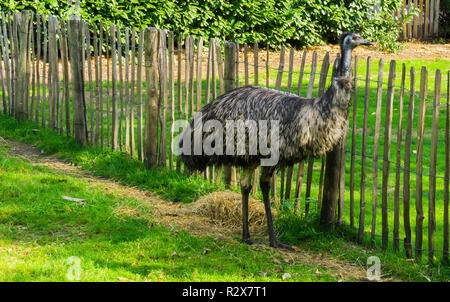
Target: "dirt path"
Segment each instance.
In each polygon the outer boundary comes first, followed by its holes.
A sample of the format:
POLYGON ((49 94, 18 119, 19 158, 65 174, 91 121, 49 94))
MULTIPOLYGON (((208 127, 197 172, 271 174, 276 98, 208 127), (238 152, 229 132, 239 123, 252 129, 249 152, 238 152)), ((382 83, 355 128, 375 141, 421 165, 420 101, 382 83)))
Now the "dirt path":
MULTIPOLYGON (((9 148, 11 155, 24 159, 37 166, 45 166, 59 173, 74 176, 82 179, 93 186, 116 196, 131 198, 137 199, 153 208, 156 222, 170 228, 185 230, 197 236, 215 236, 216 240, 229 241, 235 241, 231 236, 240 236, 240 228, 231 228, 215 221, 209 217, 204 217, 195 213, 192 205, 186 205, 166 201, 152 194, 151 192, 143 191, 135 187, 125 186, 112 180, 98 177, 93 175, 88 171, 82 169, 66 161, 59 159, 54 156, 49 156, 42 153, 37 149, 27 144, 9 140, 4 140, 9 148)), ((366 272, 364 268, 359 265, 340 260, 328 255, 320 253, 315 253, 301 249, 294 252, 272 249, 266 245, 255 245, 251 248, 255 250, 269 250, 278 255, 295 263, 305 263, 326 269, 332 274, 340 277, 342 281, 349 280, 357 280, 366 281, 366 272)), ((260 233, 265 233, 265 229, 253 230, 260 233)))

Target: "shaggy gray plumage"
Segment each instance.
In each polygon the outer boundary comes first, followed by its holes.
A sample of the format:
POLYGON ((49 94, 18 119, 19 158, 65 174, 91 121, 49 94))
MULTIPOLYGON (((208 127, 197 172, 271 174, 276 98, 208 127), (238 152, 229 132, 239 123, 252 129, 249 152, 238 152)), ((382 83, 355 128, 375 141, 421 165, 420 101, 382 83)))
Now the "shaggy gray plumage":
MULTIPOLYGON (((209 120, 217 120, 222 124, 224 136, 226 132, 226 120, 256 120, 267 120, 268 131, 260 131, 266 136, 270 146, 270 120, 279 120, 279 161, 275 168, 297 162, 309 156, 319 157, 331 150, 340 139, 348 122, 347 118, 350 104, 351 77, 345 77, 334 78, 330 87, 322 97, 310 99, 302 98, 296 95, 275 90, 256 86, 247 86, 235 89, 221 96, 201 109, 203 123, 209 120)), ((213 164, 230 164, 240 166, 259 166, 261 158, 268 158, 259 152, 259 147, 256 155, 249 155, 248 139, 248 130, 246 137, 235 137, 235 141, 245 139, 246 143, 246 151, 244 155, 237 155, 237 146, 234 147, 235 155, 225 155, 226 145, 226 140, 223 141, 223 155, 182 155, 181 159, 190 170, 202 170, 213 164)), ((188 129, 191 133, 193 143, 194 121, 192 120, 188 129)), ((207 138, 210 132, 203 132, 203 140, 207 138)))
MULTIPOLYGON (((274 169, 297 162, 309 156, 320 157, 333 148, 341 138, 348 123, 348 116, 352 85, 352 75, 350 67, 352 49, 361 44, 372 44, 365 40, 357 33, 346 33, 341 40, 341 47, 342 59, 337 67, 335 75, 332 80, 331 85, 323 96, 311 99, 302 98, 296 95, 275 90, 256 86, 245 86, 231 91, 222 95, 201 109, 202 123, 211 120, 218 120, 222 125, 225 138, 227 120, 240 121, 250 120, 257 121, 264 120, 268 121, 268 131, 260 131, 266 136, 270 146, 270 120, 279 120, 279 161, 274 169)), ((255 155, 250 155, 248 143, 248 130, 246 136, 237 136, 234 141, 245 139, 245 154, 239 155, 235 146, 235 154, 225 155, 226 142, 224 137, 222 155, 194 155, 194 144, 192 143, 191 155, 181 155, 181 159, 189 170, 202 170, 213 164, 228 164, 246 167, 255 167, 259 165, 261 158, 269 157, 259 153, 255 155)), ((194 120, 191 120, 190 125, 186 130, 185 135, 191 135, 191 142, 194 141, 194 120)), ((209 136, 210 132, 202 132, 203 140, 209 136)), ((183 139, 178 146, 183 148, 183 139)), ((259 136, 260 132, 259 126, 256 130, 259 136)))

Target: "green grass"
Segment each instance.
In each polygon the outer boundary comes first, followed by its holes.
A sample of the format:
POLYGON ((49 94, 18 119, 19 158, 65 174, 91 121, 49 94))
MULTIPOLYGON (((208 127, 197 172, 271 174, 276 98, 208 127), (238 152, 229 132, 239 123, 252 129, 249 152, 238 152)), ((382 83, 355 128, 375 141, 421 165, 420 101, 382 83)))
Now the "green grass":
POLYGON ((384 251, 367 243, 360 245, 355 242, 356 235, 354 229, 344 226, 337 226, 336 230, 332 231, 324 231, 319 225, 319 214, 313 211, 309 216, 303 217, 292 211, 286 209, 281 212, 276 221, 276 226, 280 239, 310 251, 332 255, 337 258, 361 265, 365 265, 369 256, 376 256, 380 259, 381 269, 381 275, 385 277, 390 277, 407 281, 418 281, 422 282, 431 281, 443 281, 448 282, 450 279, 450 267, 439 263, 432 265, 427 264, 425 260, 423 263, 415 263, 405 258, 403 252, 384 251))
POLYGON ((49 154, 57 153, 58 156, 69 160, 74 164, 90 171, 99 176, 112 178, 128 185, 137 186, 142 189, 151 191, 156 193, 167 200, 185 202, 190 202, 198 198, 222 187, 200 178, 189 176, 177 171, 168 171, 160 168, 146 169, 143 163, 137 160, 132 158, 126 153, 117 151, 113 151, 108 148, 90 147, 84 148, 77 144, 74 139, 60 135, 54 131, 47 128, 42 128, 31 122, 18 123, 15 119, 4 115, 0 115, 0 136, 7 138, 16 139, 24 142, 33 144, 40 149, 49 154), (37 128, 40 131, 32 131, 37 128))
MULTIPOLYGON (((239 238, 231 242, 218 242, 209 238, 196 238, 187 233, 169 229, 152 223, 152 210, 135 200, 120 198, 105 193, 80 179, 56 173, 46 168, 31 166, 28 162, 12 157, 2 148, 0 154, 0 238, 1 245, 0 271, 7 273, 3 275, 5 280, 43 280, 65 281, 70 256, 77 256, 82 260, 83 268, 82 280, 101 281, 122 279, 164 281, 265 281, 280 280, 279 269, 274 269, 271 260, 278 255, 276 251, 253 251, 251 247, 238 243, 239 238), (121 206, 137 208, 138 217, 115 217, 114 210, 121 206), (62 195, 86 199, 88 205, 83 207, 62 199, 62 195), (259 276, 259 271, 270 272, 266 277, 259 276), (202 255, 205 248, 213 251, 206 255, 202 255)), ((304 218, 300 215, 284 211, 276 219, 276 227, 281 240, 318 253, 330 254, 337 258, 364 267, 367 257, 375 255, 381 258, 383 276, 412 281, 448 280, 448 267, 415 264, 407 261, 402 254, 354 244, 352 230, 344 229, 334 233, 325 233, 318 227, 316 217, 317 210, 314 204, 311 208, 312 215, 304 218)), ((96 153, 97 149, 79 147, 71 138, 58 135, 52 130, 42 129, 38 132, 31 131, 37 127, 32 123, 19 124, 12 118, 0 114, 0 136, 33 144, 42 150, 79 163, 81 158, 103 158, 103 153, 96 153)), ((283 263, 283 270, 292 274, 294 281, 336 281, 336 277, 319 268, 320 274, 316 274, 315 267, 302 265, 293 267, 283 263)), ((119 179, 126 184, 137 184, 131 178, 119 178, 122 169, 109 169, 108 174, 99 174, 94 165, 81 166, 99 175, 119 179)), ((150 178, 145 186, 159 188, 151 183, 157 180, 150 178)), ((192 177, 194 182, 204 182, 192 177)), ((122 154, 110 151, 106 154, 122 154)))
POLYGON ((155 222, 152 208, 135 199, 117 197, 83 179, 57 172, 46 167, 34 166, 29 162, 9 154, 4 144, 0 148, 0 281, 68 281, 72 272, 78 272, 73 257, 79 260, 79 277, 81 281, 125 281, 129 280, 144 281, 282 281, 281 276, 286 272, 293 276, 287 281, 336 281, 342 278, 335 272, 319 267, 320 274, 315 273, 317 269, 313 264, 298 262, 291 264, 285 263, 277 250, 263 249, 242 244, 237 240, 216 240, 212 237, 195 237, 186 232, 166 227, 155 222), (62 199, 62 194, 85 199, 85 205, 62 199), (118 210, 125 207, 134 211, 124 212, 118 210), (273 258, 278 258, 281 264, 273 263, 273 258), (259 272, 266 272, 265 277, 259 272))

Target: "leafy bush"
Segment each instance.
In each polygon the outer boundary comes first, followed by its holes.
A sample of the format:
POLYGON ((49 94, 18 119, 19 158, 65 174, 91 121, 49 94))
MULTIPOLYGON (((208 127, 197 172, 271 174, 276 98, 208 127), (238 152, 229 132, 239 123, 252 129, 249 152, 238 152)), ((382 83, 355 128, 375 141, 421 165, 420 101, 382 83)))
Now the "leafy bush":
MULTIPOLYGON (((80 13, 83 18, 92 22, 101 20, 106 24, 114 23, 119 25, 140 28, 151 26, 174 31, 176 35, 183 33, 208 38, 212 37, 232 41, 239 40, 240 42, 268 44, 274 46, 285 44, 301 47, 338 41, 340 35, 347 31, 358 31, 380 43, 383 49, 394 50, 401 24, 392 17, 394 11, 400 7, 402 0, 319 0, 315 1, 303 0, 116 0, 112 1, 98 0, 82 0, 80 13), (373 13, 373 7, 379 7, 379 13, 373 13)), ((33 0, 0 0, 2 10, 18 11, 24 9, 34 10, 42 14, 51 14, 66 17, 71 11, 66 1, 46 0, 41 1, 33 0)))

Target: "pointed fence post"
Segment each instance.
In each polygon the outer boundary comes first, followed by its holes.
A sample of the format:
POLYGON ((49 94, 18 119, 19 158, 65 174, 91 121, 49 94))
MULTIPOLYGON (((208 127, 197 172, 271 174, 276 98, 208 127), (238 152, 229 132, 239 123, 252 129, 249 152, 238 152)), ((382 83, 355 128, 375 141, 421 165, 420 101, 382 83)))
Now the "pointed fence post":
POLYGON ((14 19, 17 23, 18 31, 18 58, 16 70, 17 70, 17 94, 15 108, 15 117, 20 121, 25 120, 26 116, 25 103, 27 89, 26 80, 27 61, 28 43, 29 11, 24 11, 20 13, 16 13, 14 19))
MULTIPOLYGON (((235 64, 236 48, 235 43, 231 42, 225 42, 225 57, 224 80, 224 89, 225 93, 232 90, 234 88, 236 71, 235 70, 236 66, 235 64)), ((230 165, 227 165, 224 170, 225 170, 225 184, 226 188, 230 188, 232 179, 232 170, 230 165)))
POLYGON ((158 118, 158 82, 158 31, 154 28, 147 28, 145 31, 145 73, 146 85, 145 116, 144 139, 144 162, 146 167, 149 168, 153 167, 157 165, 158 118))
POLYGON ((82 22, 77 18, 73 18, 68 21, 69 37, 69 46, 70 64, 72 84, 72 100, 74 112, 74 135, 77 142, 84 145, 88 143, 88 134, 86 112, 84 76, 82 73, 81 64, 81 52, 83 51, 81 47, 81 30, 82 22))

